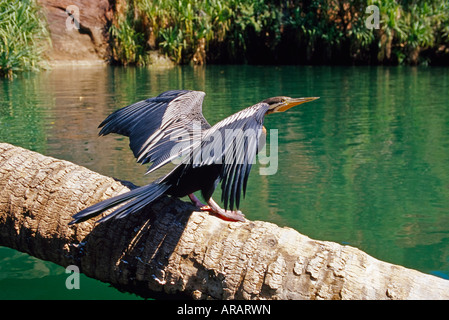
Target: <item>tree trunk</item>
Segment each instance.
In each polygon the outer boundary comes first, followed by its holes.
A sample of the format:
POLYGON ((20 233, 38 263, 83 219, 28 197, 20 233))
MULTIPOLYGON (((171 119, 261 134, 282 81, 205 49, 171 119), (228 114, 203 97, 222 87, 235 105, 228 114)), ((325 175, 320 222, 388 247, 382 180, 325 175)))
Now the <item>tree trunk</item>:
POLYGON ((71 216, 80 210, 99 201, 128 190, 130 186, 71 163, 49 157, 11 145, 2 143, 0 147, 0 244, 64 266, 75 264, 87 276, 109 283, 120 290, 132 292, 145 297, 180 297, 223 299, 449 299, 449 281, 378 260, 355 248, 331 242, 313 240, 290 228, 281 228, 271 223, 259 221, 227 222, 203 212, 195 212, 195 207, 177 199, 166 197, 149 207, 124 219, 108 221, 102 224, 89 221, 68 227, 71 216))

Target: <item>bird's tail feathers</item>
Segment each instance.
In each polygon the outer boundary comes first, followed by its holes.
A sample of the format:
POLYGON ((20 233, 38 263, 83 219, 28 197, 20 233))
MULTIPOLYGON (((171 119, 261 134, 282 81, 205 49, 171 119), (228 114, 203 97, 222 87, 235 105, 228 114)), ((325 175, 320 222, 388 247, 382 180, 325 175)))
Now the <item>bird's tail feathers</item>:
POLYGON ((134 189, 128 192, 111 198, 100 202, 85 209, 72 216, 73 220, 69 223, 70 225, 85 221, 98 215, 109 209, 119 206, 118 208, 108 215, 97 221, 99 223, 106 221, 112 218, 120 219, 131 213, 143 208, 164 194, 168 190, 169 185, 162 183, 156 183, 151 184, 134 189))

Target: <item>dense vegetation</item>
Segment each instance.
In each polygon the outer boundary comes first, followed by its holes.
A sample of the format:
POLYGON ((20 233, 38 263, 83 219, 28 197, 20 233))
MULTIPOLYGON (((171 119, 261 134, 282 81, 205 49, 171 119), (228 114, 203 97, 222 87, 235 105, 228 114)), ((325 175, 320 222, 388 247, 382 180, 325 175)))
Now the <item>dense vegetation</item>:
POLYGON ((21 71, 37 70, 42 67, 44 50, 48 47, 50 39, 45 18, 42 14, 36 0, 0 0, 0 76, 12 77, 14 73, 21 71))
POLYGON ((126 2, 117 1, 116 21, 111 28, 115 61, 124 64, 144 64, 148 62, 148 49, 159 49, 177 63, 201 62, 222 63, 267 63, 320 64, 324 63, 367 64, 412 64, 443 63, 449 59, 449 2, 445 0, 424 1, 388 0, 361 0, 349 1, 327 0, 204 0, 130 0, 126 2), (379 7, 380 29, 368 29, 364 23, 371 13, 365 10, 370 4, 379 7))
MULTIPOLYGON (((449 64, 449 0, 420 1, 392 0, 358 0, 352 1, 324 0, 122 0, 111 1, 114 5, 114 18, 109 28, 112 62, 125 65, 145 65, 150 63, 150 50, 158 50, 178 64, 196 63, 313 64, 449 64), (368 29, 365 24, 372 12, 366 10, 369 5, 375 5, 379 9, 380 29, 368 29)), ((49 36, 45 21, 35 0, 0 0, 0 74, 11 77, 14 72, 38 69, 42 61, 42 55, 49 43, 49 36)))

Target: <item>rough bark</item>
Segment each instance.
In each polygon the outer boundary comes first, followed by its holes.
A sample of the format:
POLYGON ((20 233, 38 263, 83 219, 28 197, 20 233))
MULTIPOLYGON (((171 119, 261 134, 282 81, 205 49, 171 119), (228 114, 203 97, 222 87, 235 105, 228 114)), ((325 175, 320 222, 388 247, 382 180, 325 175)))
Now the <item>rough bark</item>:
POLYGON ((449 299, 449 281, 378 260, 355 248, 331 242, 313 240, 290 228, 281 228, 271 223, 259 221, 227 222, 205 213, 194 211, 193 205, 166 196, 149 208, 128 218, 99 224, 89 221, 73 226, 68 226, 71 216, 81 209, 108 197, 129 190, 125 184, 69 162, 56 159, 7 144, 0 144, 0 244, 64 266, 75 264, 88 276, 107 282, 122 290, 133 292, 146 297, 191 297, 197 299, 211 298, 216 299, 449 299))

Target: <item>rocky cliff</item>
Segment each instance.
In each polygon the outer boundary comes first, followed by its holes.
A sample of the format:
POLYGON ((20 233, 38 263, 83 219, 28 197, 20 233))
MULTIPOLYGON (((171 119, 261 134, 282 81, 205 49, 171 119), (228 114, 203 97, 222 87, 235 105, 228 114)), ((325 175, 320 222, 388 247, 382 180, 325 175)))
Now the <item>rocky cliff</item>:
POLYGON ((109 39, 107 30, 113 18, 113 7, 109 0, 98 0, 94 1, 82 0, 39 0, 47 19, 51 36, 53 46, 52 50, 48 53, 48 60, 53 64, 78 63, 76 64, 84 63, 88 64, 103 63, 107 60, 109 47, 108 43, 109 39))

